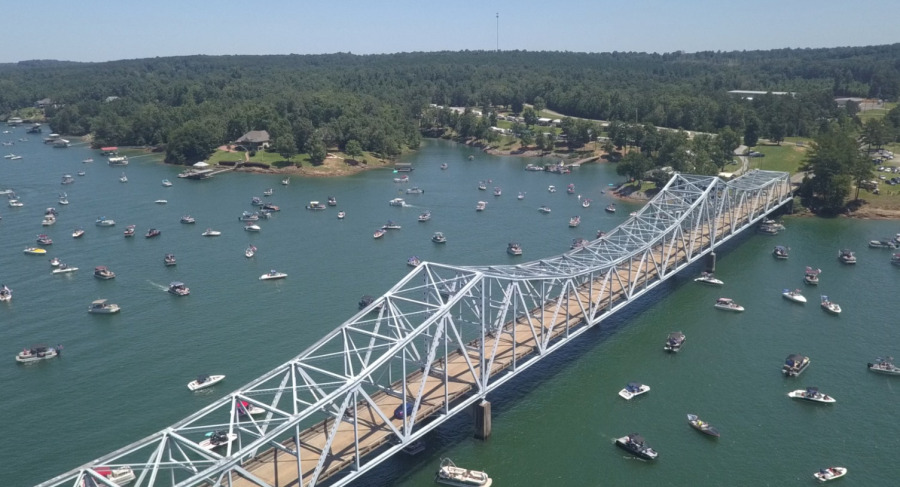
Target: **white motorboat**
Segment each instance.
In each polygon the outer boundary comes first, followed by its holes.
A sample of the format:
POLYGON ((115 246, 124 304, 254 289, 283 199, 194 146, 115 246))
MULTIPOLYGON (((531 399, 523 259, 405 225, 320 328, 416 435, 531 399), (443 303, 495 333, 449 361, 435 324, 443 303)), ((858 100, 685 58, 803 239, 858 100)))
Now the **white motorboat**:
POLYGON ((94 277, 103 280, 107 280, 115 278, 116 276, 114 272, 110 270, 105 266, 96 266, 94 272, 94 277))
POLYGON ((136 232, 136 226, 134 225, 128 225, 123 233, 124 238, 129 238, 134 236, 136 232))
POLYGON ((346 214, 344 211, 339 211, 337 215, 337 217, 339 220, 343 220, 345 218, 346 214))
POLYGON ((54 358, 60 355, 62 347, 58 346, 56 348, 45 345, 34 345, 19 352, 15 358, 18 363, 31 363, 54 358))
POLYGON ((200 448, 207 450, 212 450, 216 448, 224 446, 236 440, 238 435, 235 433, 229 433, 226 431, 217 431, 215 432, 206 433, 207 438, 202 441, 198 444, 200 448))
POLYGON ((99 216, 95 222, 96 227, 97 226, 114 226, 116 222, 112 219, 104 217, 106 216, 101 216, 100 218, 99 216))
POLYGON ((830 467, 823 469, 821 469, 817 472, 813 474, 813 477, 820 482, 824 482, 840 478, 846 475, 848 471, 848 469, 844 467, 830 467))
POLYGON ((208 228, 201 234, 202 236, 211 237, 220 236, 222 232, 208 228))
POLYGON ((163 179, 162 182, 162 186, 166 187, 170 187, 174 184, 172 182, 167 179, 163 179))
POLYGON ((781 371, 788 377, 794 377, 800 375, 809 365, 811 361, 810 361, 809 357, 803 356, 799 354, 791 354, 786 359, 781 371))
POLYGON ((182 282, 174 281, 176 282, 171 282, 167 291, 167 292, 176 296, 186 296, 190 294, 190 289, 182 282))
POLYGON ((397 206, 401 207, 405 206, 405 200, 401 198, 395 198, 389 201, 389 206, 397 206))
POLYGON ((484 201, 479 201, 476 205, 476 211, 484 211, 487 203, 484 201))
POLYGON ((99 299, 92 302, 88 309, 88 313, 99 314, 112 314, 120 312, 120 308, 117 304, 111 303, 107 303, 107 299, 99 299))
POLYGON ((613 202, 612 204, 610 204, 605 207, 605 211, 610 213, 614 213, 617 211, 616 206, 613 202))
POLYGON ((792 290, 784 289, 782 295, 785 299, 802 304, 807 302, 807 300, 801 293, 799 289, 792 290))
POLYGON ((591 204, 592 200, 586 198, 582 200, 581 204, 583 208, 589 208, 591 204))
POLYGON ((893 240, 889 239, 882 240, 873 240, 869 241, 868 246, 872 248, 882 248, 897 249, 897 244, 893 240))
POLYGON ((269 280, 284 279, 289 275, 286 273, 280 272, 273 269, 259 277, 259 280, 269 280))
POLYGON ((167 204, 167 200, 163 199, 157 199, 159 200, 155 200, 155 204, 159 204, 162 205, 167 204))
POLYGON ((542 206, 537 210, 540 212, 544 214, 547 214, 551 213, 552 209, 547 206, 542 206))
POLYGON ((515 242, 509 242, 507 249, 507 253, 514 256, 520 256, 524 253, 521 245, 515 242))
POLYGON ((52 214, 48 214, 43 217, 42 222, 42 226, 50 226, 56 223, 56 217, 52 214))
POLYGON ((619 391, 618 395, 626 400, 630 400, 633 398, 650 391, 650 386, 643 384, 635 382, 629 382, 626 387, 619 391))
POLYGON ((548 192, 553 193, 557 192, 556 191, 556 187, 553 185, 549 185, 548 188, 548 192))
POLYGON ((838 304, 833 302, 829 300, 828 296, 822 294, 821 299, 821 307, 826 311, 832 314, 836 315, 841 313, 841 308, 838 304))
POLYGON ((60 259, 58 257, 54 257, 49 260, 51 267, 57 267, 62 263, 60 259))
POLYGON ((263 193, 264 196, 272 196, 274 193, 274 189, 272 188, 267 188, 263 193))
POLYGON ((886 357, 884 358, 878 358, 876 363, 868 363, 867 366, 868 369, 874 372, 890 375, 900 375, 900 368, 893 364, 893 357, 886 357))
POLYGON ((848 264, 857 264, 857 259, 854 252, 848 249, 841 249, 838 254, 838 258, 841 263, 848 264))
POLYGON ((245 250, 245 257, 250 258, 254 256, 257 249, 255 246, 251 245, 245 250))
POLYGON ((572 228, 577 227, 579 226, 581 221, 580 216, 573 216, 569 221, 568 226, 572 228))
POLYGON ((834 398, 826 394, 819 392, 818 388, 814 387, 808 387, 805 389, 799 389, 792 391, 787 394, 791 398, 804 400, 831 404, 837 402, 834 398))
POLYGON ((487 190, 487 184, 483 181, 479 181, 478 186, 477 185, 478 190, 485 191, 487 190))
POLYGON ((79 238, 83 236, 85 232, 83 229, 79 228, 78 228, 73 231, 72 236, 74 238, 79 238))
POLYGON ((674 352, 678 352, 683 345, 686 337, 682 332, 673 332, 668 335, 664 348, 665 351, 674 352))
POLYGON ((121 177, 119 179, 121 183, 127 183, 128 181, 128 179, 125 173, 123 173, 121 177))
POLYGON ((225 379, 226 375, 212 375, 202 374, 198 375, 197 379, 190 381, 186 386, 192 391, 194 391, 210 387, 220 382, 225 379))
POLYGON ((783 246, 778 246, 774 247, 773 252, 773 256, 777 259, 783 260, 788 259, 788 253, 789 249, 783 246))
POLYGON ((435 476, 435 482, 456 487, 490 487, 492 484, 492 479, 484 472, 457 467, 448 457, 441 460, 440 466, 435 476))
POLYGON ((8 206, 13 207, 22 207, 25 205, 20 200, 16 199, 10 199, 8 202, 8 206))
POLYGON ((67 205, 69 204, 69 200, 67 198, 67 194, 65 193, 61 193, 58 200, 59 204, 63 205, 67 205))
POLYGON ((818 285, 819 281, 819 274, 821 273, 821 269, 814 269, 808 266, 805 269, 804 283, 811 285, 818 285))
POLYGON ((442 232, 435 232, 431 239, 434 243, 446 243, 447 239, 446 238, 442 232))
POLYGON ((258 232, 262 229, 261 228, 260 226, 253 223, 248 223, 248 224, 244 226, 244 230, 250 232, 258 232))
POLYGON ((37 247, 31 247, 24 249, 24 253, 32 255, 45 255, 47 251, 45 249, 37 247))
POLYGON ((426 210, 426 211, 419 215, 418 217, 418 221, 421 222, 425 222, 431 219, 431 212, 426 210))
POLYGON ((499 187, 494 187, 493 190, 493 194, 498 197, 502 195, 502 189, 499 187))
POLYGON ((744 307, 739 305, 729 298, 718 298, 714 306, 715 308, 723 310, 730 311, 740 312, 744 311, 744 307))
POLYGON ((382 238, 385 234, 386 230, 382 228, 378 228, 373 234, 373 238, 376 239, 382 238))
POLYGON ((177 265, 177 260, 174 254, 168 253, 164 255, 164 265, 168 266, 172 266, 177 265))
POLYGON ((525 192, 519 192, 517 196, 518 201, 519 200, 523 200, 525 197, 525 192))
POLYGON ((180 223, 187 224, 192 224, 196 223, 196 222, 195 218, 189 215, 185 215, 180 218, 180 223))
POLYGON ((3 285, 0 289, 0 302, 7 302, 11 301, 12 297, 12 290, 7 287, 8 286, 3 285))
POLYGON ((285 186, 290 184, 290 177, 285 177, 281 182, 282 185, 286 185, 285 186))
POLYGON ((236 404, 235 410, 238 417, 252 416, 266 413, 266 410, 260 407, 254 405, 246 401, 241 401, 236 404))
POLYGON ((399 224, 391 220, 388 220, 385 225, 382 226, 382 229, 387 230, 398 230, 402 228, 403 227, 399 224))
MULTIPOLYGON (((93 468, 94 472, 103 477, 110 482, 119 486, 123 486, 133 481, 136 477, 131 467, 127 466, 113 468, 107 467, 97 467, 93 468)), ((90 477, 85 476, 81 485, 85 487, 90 486, 95 486, 106 485, 95 481, 89 484, 86 480, 90 477)))
MULTIPOLYGON (((715 278, 713 272, 702 272, 700 276, 694 278, 694 282, 697 282, 710 285, 720 286, 725 284, 722 280, 715 278)), ((598 238, 602 237, 598 232, 598 238)))
POLYGON ((73 272, 77 271, 79 267, 69 266, 61 262, 57 267, 52 270, 52 274, 61 274, 73 272))

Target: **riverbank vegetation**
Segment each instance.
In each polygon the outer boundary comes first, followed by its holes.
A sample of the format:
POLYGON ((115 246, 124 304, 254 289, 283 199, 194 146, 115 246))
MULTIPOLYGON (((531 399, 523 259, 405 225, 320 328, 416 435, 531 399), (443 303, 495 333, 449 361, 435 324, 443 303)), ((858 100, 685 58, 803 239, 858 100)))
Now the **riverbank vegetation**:
POLYGON ((619 162, 621 175, 636 179, 661 179, 668 169, 709 174, 733 169, 733 149, 742 143, 753 148, 762 140, 775 145, 757 147, 770 162, 778 152, 794 158, 796 151, 781 150, 793 140, 810 140, 836 133, 855 138, 866 150, 900 141, 900 113, 889 104, 900 98, 900 44, 883 46, 731 52, 669 53, 447 52, 358 56, 349 54, 268 56, 195 56, 84 63, 37 61, 0 65, 0 115, 11 115, 41 99, 51 99, 42 114, 56 133, 91 135, 94 145, 152 146, 164 152, 169 163, 192 164, 251 130, 267 130, 271 147, 257 159, 268 165, 324 166, 329 153, 346 155, 344 161, 389 160, 418 145, 421 137, 446 137, 508 153, 585 155, 593 152, 619 162), (757 94, 734 94, 729 90, 757 90, 757 94), (855 97, 838 105, 837 97, 855 97))

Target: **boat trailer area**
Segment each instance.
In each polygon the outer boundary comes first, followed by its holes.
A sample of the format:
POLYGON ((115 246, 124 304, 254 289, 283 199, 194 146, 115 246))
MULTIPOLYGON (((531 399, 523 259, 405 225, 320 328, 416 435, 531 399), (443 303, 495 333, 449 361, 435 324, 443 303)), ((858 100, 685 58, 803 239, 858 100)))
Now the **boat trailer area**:
POLYGON ((756 170, 727 182, 716 177, 675 174, 664 188, 635 215, 600 238, 561 255, 511 266, 451 266, 423 261, 390 290, 293 359, 168 428, 43 483, 38 487, 81 486, 90 478, 98 485, 115 486, 97 470, 128 466, 136 475, 134 486, 345 486, 458 414, 475 409, 475 436, 490 436, 490 393, 540 361, 698 260, 707 258, 714 267, 715 249, 793 200, 788 173, 756 170), (229 440, 210 448, 207 434, 227 431, 229 440))

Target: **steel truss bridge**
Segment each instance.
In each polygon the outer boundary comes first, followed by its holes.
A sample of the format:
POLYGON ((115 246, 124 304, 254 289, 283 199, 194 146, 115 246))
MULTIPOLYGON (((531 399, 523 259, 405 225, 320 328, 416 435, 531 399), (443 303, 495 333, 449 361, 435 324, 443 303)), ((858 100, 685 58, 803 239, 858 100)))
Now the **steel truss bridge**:
POLYGON ((298 356, 174 425, 41 484, 39 486, 115 486, 110 470, 135 474, 135 486, 217 486, 242 487, 346 485, 470 406, 483 404, 488 394, 733 237, 792 200, 789 173, 753 171, 729 182, 713 177, 676 174, 643 209, 603 237, 561 255, 518 265, 463 267, 424 262, 383 295, 298 356), (228 437, 219 447, 209 448, 209 433, 217 431, 228 437))

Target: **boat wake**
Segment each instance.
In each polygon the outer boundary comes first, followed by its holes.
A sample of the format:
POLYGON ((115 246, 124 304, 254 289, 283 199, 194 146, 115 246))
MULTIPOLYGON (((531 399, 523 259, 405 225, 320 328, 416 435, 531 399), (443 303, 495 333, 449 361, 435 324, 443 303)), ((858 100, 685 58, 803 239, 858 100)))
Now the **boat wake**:
POLYGON ((168 286, 156 283, 148 280, 151 286, 152 286, 162 291, 167 292, 168 292, 168 286))

